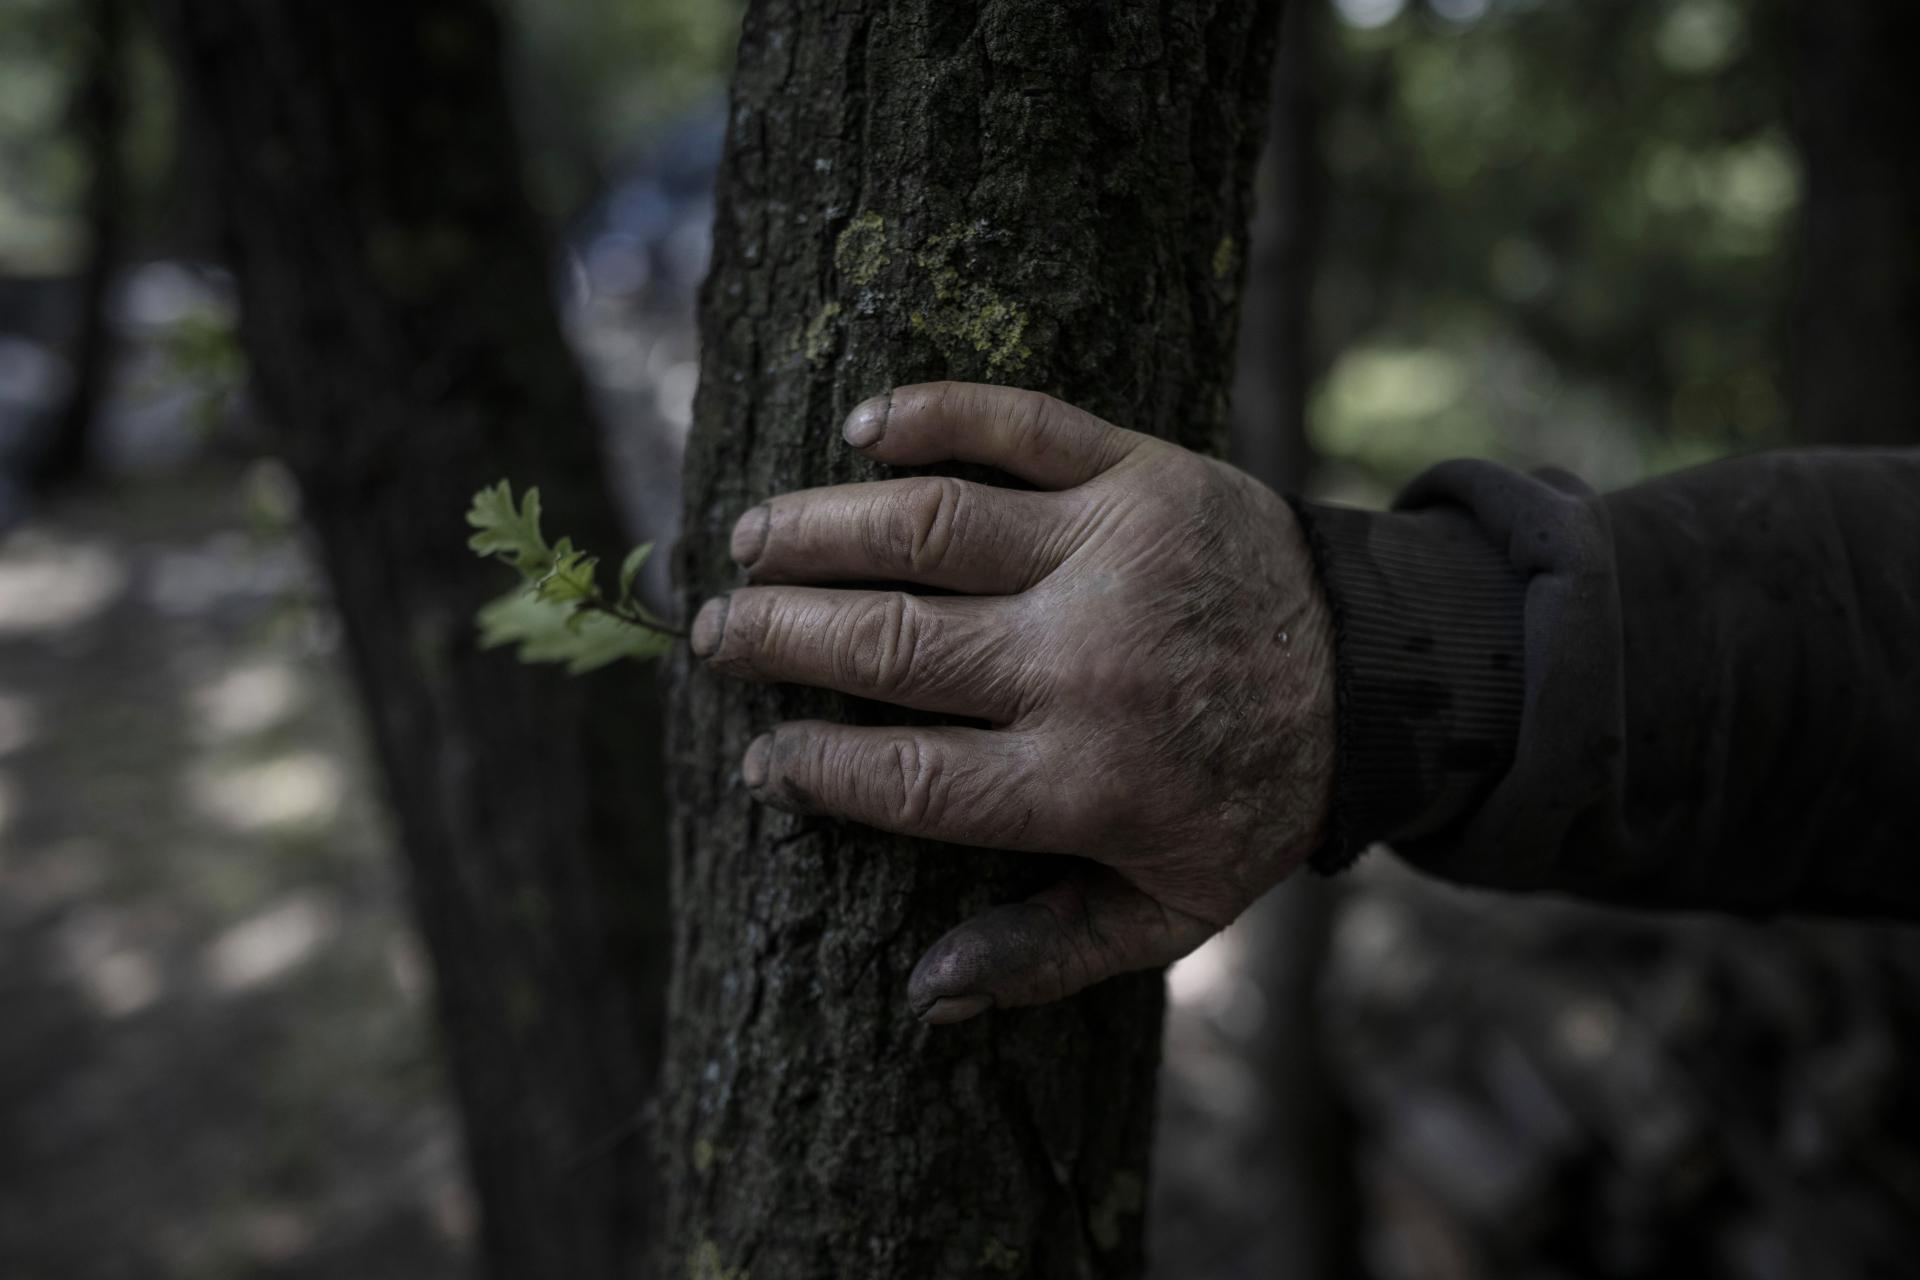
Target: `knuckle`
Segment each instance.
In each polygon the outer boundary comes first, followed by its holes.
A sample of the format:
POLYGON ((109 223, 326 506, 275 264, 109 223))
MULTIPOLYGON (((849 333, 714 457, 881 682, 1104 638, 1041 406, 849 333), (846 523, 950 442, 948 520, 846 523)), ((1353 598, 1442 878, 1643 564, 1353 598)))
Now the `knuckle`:
POLYGON ((814 735, 808 754, 807 774, 817 795, 824 794, 837 798, 836 811, 847 807, 859 798, 864 773, 857 750, 840 732, 828 732, 814 735))
POLYGON ((936 570, 946 562, 956 542, 964 515, 969 506, 966 483, 951 477, 924 477, 911 482, 894 508, 890 544, 909 572, 920 573, 936 570))
POLYGON ((893 783, 892 816, 902 827, 923 828, 939 824, 944 814, 950 792, 950 775, 938 753, 931 751, 917 736, 907 736, 895 743, 891 773, 893 783))
POLYGON ((920 663, 925 642, 925 616, 913 597, 903 592, 886 592, 854 613, 846 643, 837 647, 848 665, 844 675, 853 683, 872 688, 883 695, 900 692, 912 683, 920 663))
POLYGON ((743 621, 740 656, 742 663, 756 670, 784 669, 803 657, 808 646, 809 632, 804 606, 787 593, 771 588, 764 596, 756 592, 743 621))

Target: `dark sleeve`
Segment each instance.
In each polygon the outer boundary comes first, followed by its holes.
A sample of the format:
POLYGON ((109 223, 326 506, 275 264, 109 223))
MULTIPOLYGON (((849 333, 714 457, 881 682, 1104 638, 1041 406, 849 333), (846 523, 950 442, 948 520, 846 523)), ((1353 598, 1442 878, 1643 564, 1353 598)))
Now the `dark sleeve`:
POLYGON ((1426 870, 1480 886, 1568 891, 1635 905, 1920 917, 1920 451, 1773 453, 1715 463, 1600 498, 1560 475, 1530 477, 1486 462, 1449 462, 1416 479, 1387 514, 1296 501, 1336 615, 1339 739, 1333 837, 1315 865, 1335 870, 1377 839, 1426 870))

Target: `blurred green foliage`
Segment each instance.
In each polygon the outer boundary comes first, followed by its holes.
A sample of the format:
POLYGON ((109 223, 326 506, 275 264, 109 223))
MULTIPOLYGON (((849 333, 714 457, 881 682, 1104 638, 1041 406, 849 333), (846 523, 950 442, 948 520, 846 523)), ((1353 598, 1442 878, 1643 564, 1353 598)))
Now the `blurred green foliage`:
MULTIPOLYGON (((46 275, 74 271, 87 244, 79 207, 95 158, 79 143, 72 125, 74 91, 86 60, 98 53, 84 7, 75 0, 8 0, 0 6, 0 275, 46 275)), ((130 219, 148 243, 170 239, 159 223, 173 164, 176 128, 174 106, 163 58, 136 5, 130 4, 131 34, 117 61, 129 104, 117 162, 127 171, 134 208, 130 219)))
POLYGON ((1327 206, 1314 315, 1321 379, 1312 400, 1312 433, 1320 451, 1381 488, 1435 459, 1467 453, 1570 466, 1605 483, 1733 449, 1776 443, 1785 433, 1783 350, 1800 167, 1785 128, 1787 48, 1774 0, 1341 0, 1325 35, 1321 90, 1327 206))
MULTIPOLYGON (((1786 437, 1783 358, 1800 187, 1798 158, 1785 126, 1789 58, 1783 0, 1297 0, 1314 8, 1324 214, 1317 253, 1310 427, 1341 485, 1376 495, 1432 459, 1468 453, 1566 465, 1603 483, 1786 437)), ((511 0, 505 11, 528 164, 540 202, 558 220, 581 208, 666 125, 721 94, 737 36, 740 0, 511 0)), ((89 37, 78 0, 12 0, 0 8, 0 274, 70 272, 86 242, 76 208, 90 161, 68 128, 69 102, 89 37)), ((162 253, 180 244, 165 196, 175 153, 172 103, 151 36, 137 23, 126 58, 130 105, 124 160, 134 171, 134 243, 162 253)))
POLYGON ((722 95, 733 62, 743 4, 734 0, 511 0, 506 9, 515 29, 517 89, 535 193, 550 214, 562 216, 581 206, 612 165, 631 154, 662 126, 697 103, 722 95))
POLYGON ((210 307, 190 310, 174 318, 158 330, 153 341, 158 355, 156 384, 179 386, 189 391, 195 424, 202 433, 211 436, 227 417, 236 398, 246 389, 247 365, 235 318, 229 311, 210 307))
POLYGON ((0 269, 9 273, 40 272, 68 265, 81 246, 81 233, 73 213, 85 176, 85 159, 65 126, 80 32, 68 0, 11 0, 0 8, 0 269))
MULTIPOLYGON (((510 0, 504 7, 526 155, 536 194, 550 214, 562 218, 588 200, 613 167, 680 113, 721 93, 732 61, 741 7, 738 0, 510 0)), ((78 208, 91 160, 73 135, 70 103, 91 35, 83 6, 75 0, 8 0, 0 6, 0 275, 56 274, 74 270, 86 243, 78 208)), ((121 162, 129 167, 137 208, 132 219, 138 241, 160 252, 176 252, 186 238, 174 224, 185 211, 172 197, 177 118, 163 57, 136 3, 129 2, 134 27, 123 59, 129 107, 121 162)))

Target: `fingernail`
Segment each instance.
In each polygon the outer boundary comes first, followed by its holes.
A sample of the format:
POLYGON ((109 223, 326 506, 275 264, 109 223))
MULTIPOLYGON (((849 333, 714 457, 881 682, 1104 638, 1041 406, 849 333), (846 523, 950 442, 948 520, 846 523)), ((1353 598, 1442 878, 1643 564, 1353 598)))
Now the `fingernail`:
POLYGON ((743 567, 748 566, 758 559, 765 548, 770 527, 770 508, 763 504, 746 512, 735 522, 730 539, 730 555, 735 562, 743 567))
POLYGON ((857 448, 868 448, 880 439, 885 430, 890 409, 891 391, 863 402, 850 413, 843 427, 843 436, 847 443, 857 448))
POLYGON ((967 1020, 992 1007, 993 997, 985 995, 956 996, 937 999, 921 1016, 922 1023, 929 1025, 945 1025, 967 1020))
POLYGON ((696 616, 692 626, 689 641, 694 654, 702 658, 709 656, 719 648, 724 632, 730 597, 720 596, 707 601, 696 616))
POLYGON ((771 751, 771 734, 761 734, 752 741, 744 754, 741 765, 741 780, 749 790, 758 790, 766 781, 771 751))

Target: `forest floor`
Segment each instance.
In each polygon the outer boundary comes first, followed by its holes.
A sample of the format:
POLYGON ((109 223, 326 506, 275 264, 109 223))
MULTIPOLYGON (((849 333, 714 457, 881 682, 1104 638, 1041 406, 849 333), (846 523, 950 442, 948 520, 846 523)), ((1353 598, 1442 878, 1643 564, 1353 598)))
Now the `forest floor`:
POLYGON ((11 1280, 271 1276, 424 1280, 461 1274, 474 1219, 430 1033, 424 964, 404 918, 392 855, 330 619, 298 543, 275 517, 286 483, 270 465, 198 467, 160 482, 131 481, 55 503, 0 542, 0 1274, 11 1280))

